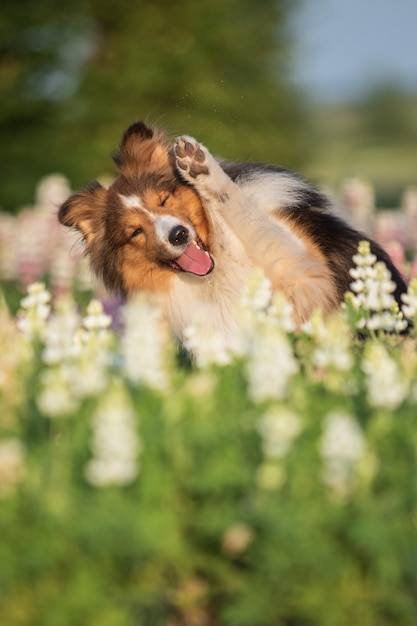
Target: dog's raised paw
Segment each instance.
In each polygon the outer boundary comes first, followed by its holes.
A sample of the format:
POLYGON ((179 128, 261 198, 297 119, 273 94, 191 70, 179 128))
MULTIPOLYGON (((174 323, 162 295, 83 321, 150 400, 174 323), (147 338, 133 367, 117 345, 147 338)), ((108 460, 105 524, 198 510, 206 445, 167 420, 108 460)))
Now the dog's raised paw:
POLYGON ((206 157, 206 149, 191 137, 185 136, 175 138, 174 150, 177 166, 182 174, 188 174, 190 177, 195 178, 202 174, 209 175, 208 160, 206 157))

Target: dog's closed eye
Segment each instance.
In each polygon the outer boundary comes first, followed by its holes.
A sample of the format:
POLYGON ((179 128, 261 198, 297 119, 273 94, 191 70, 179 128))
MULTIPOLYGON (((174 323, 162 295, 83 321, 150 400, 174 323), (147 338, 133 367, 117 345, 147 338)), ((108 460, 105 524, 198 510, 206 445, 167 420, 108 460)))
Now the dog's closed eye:
POLYGON ((164 207, 167 201, 170 196, 170 194, 168 193, 163 195, 162 195, 160 199, 160 206, 163 207, 164 207))
POLYGON ((132 239, 139 235, 143 233, 144 231, 142 227, 138 227, 131 233, 130 238, 131 239, 132 239))

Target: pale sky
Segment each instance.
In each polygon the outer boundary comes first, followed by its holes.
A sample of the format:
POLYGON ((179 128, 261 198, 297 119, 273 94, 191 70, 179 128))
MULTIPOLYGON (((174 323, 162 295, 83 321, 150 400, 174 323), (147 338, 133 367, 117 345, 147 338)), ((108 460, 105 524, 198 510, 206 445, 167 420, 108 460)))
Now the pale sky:
POLYGON ((417 92, 417 0, 302 0, 301 9, 295 16, 293 29, 296 40, 297 55, 295 69, 296 82, 309 89, 318 100, 343 100, 354 92, 387 80, 392 80, 417 92))

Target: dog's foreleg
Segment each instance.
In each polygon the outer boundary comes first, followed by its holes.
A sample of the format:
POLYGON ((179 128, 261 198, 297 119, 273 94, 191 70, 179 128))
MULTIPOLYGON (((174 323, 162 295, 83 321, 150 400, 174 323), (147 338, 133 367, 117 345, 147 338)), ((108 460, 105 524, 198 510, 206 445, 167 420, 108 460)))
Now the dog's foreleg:
POLYGON ((292 304, 296 322, 301 323, 307 319, 315 308, 322 308, 325 313, 337 306, 337 297, 330 270, 318 252, 315 253, 286 226, 263 212, 258 205, 256 200, 241 189, 223 170, 218 162, 204 146, 191 137, 183 136, 176 139, 174 148, 178 170, 184 179, 193 186, 202 199, 207 210, 214 213, 219 212, 242 243, 248 256, 254 265, 262 268, 272 284, 274 290, 281 290, 292 304))

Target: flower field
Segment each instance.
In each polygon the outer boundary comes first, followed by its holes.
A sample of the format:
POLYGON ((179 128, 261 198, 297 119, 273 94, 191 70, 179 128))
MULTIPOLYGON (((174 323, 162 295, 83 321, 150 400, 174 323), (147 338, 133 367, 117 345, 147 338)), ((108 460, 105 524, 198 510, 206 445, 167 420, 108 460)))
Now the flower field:
MULTIPOLYGON (((68 191, 62 178, 54 176, 42 187, 35 207, 14 217, 0 217, 0 269, 4 295, 0 307, 0 623, 9 626, 337 626, 415 626, 417 613, 417 280, 412 278, 401 308, 395 303, 389 274, 362 242, 354 259, 352 289, 340 311, 324 322, 319 310, 301 330, 294 330, 288 305, 279 295, 272 298, 267 279, 255 273, 241 302, 241 338, 231 352, 197 319, 180 351, 156 309, 141 297, 120 307, 94 288, 78 244, 54 222, 54 207, 68 191)), ((407 272, 412 276, 413 261, 408 250, 407 272)))

